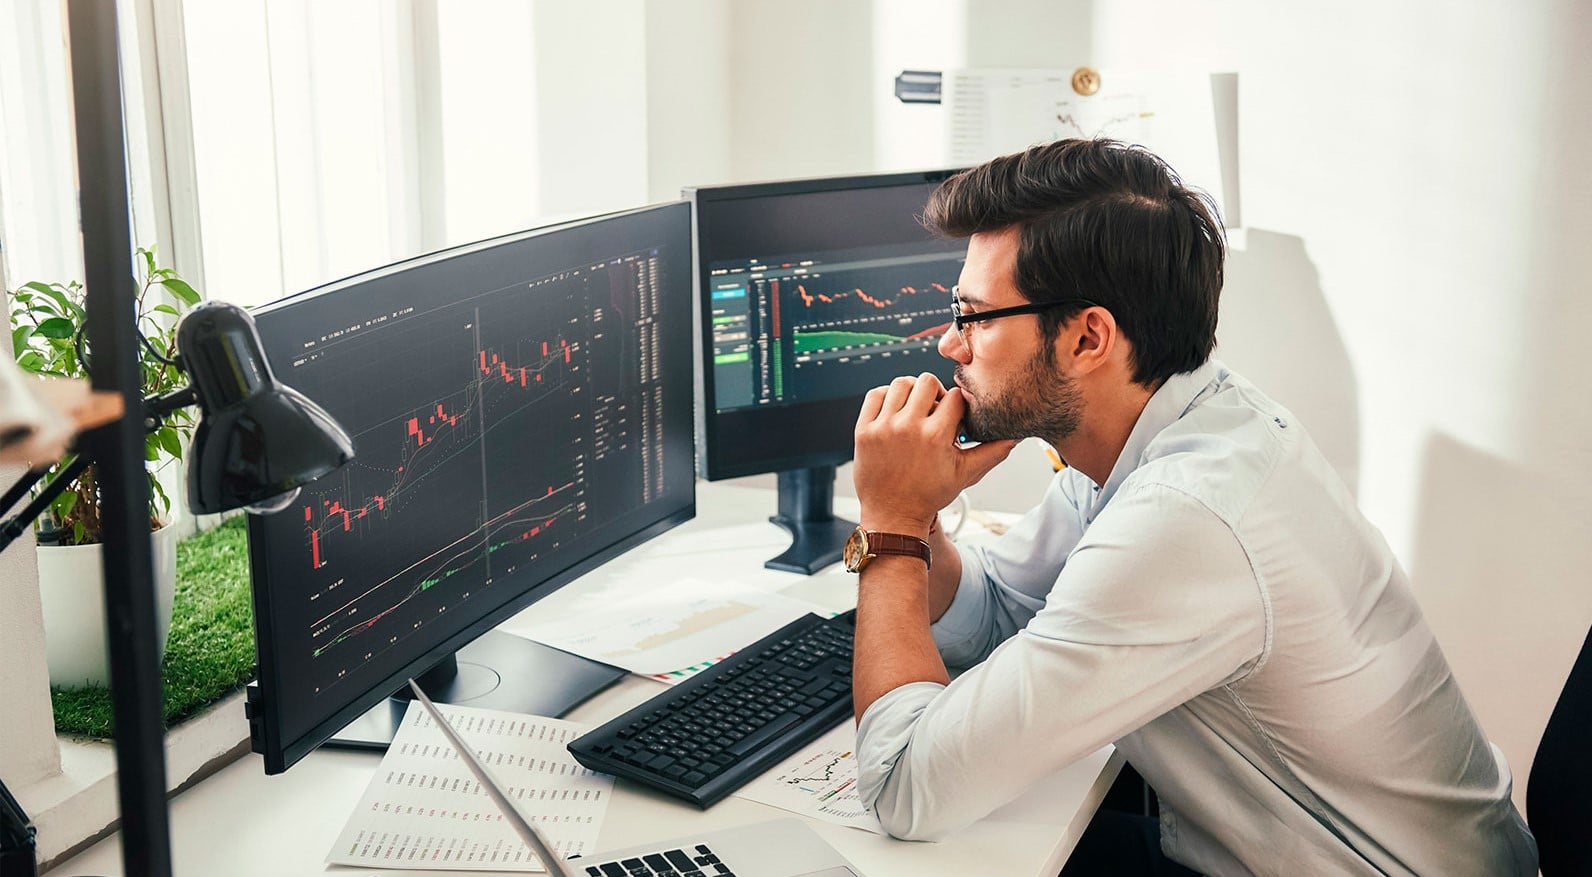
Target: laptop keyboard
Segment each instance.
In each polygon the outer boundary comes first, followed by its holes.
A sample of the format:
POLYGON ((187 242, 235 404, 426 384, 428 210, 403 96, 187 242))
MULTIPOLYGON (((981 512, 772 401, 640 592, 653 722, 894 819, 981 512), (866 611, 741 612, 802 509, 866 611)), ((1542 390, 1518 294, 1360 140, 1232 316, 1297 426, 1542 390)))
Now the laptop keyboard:
POLYGON ((727 865, 723 864, 706 844, 698 844, 689 852, 683 849, 674 849, 652 854, 584 867, 587 877, 734 877, 734 873, 727 865))

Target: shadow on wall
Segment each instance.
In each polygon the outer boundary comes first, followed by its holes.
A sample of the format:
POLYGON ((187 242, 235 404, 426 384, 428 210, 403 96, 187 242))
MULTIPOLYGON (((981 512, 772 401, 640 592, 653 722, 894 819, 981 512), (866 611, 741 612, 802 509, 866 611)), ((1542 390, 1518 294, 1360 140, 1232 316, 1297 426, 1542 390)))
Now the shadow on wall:
POLYGON ((1543 47, 1537 155, 1519 157, 1532 172, 1531 251, 1522 264, 1522 280, 1509 312, 1501 314, 1497 351, 1520 356, 1524 369, 1510 385, 1507 460, 1440 435, 1429 442, 1423 465, 1419 525, 1412 572, 1420 599, 1485 729, 1508 756, 1516 779, 1515 800, 1522 804, 1529 769, 1544 726, 1592 620, 1592 419, 1592 370, 1587 367, 1587 341, 1592 335, 1592 248, 1592 168, 1584 158, 1592 126, 1592 4, 1558 4, 1543 47))
POLYGON ((1218 329, 1216 357, 1295 413, 1354 495, 1358 494, 1360 456, 1358 392, 1356 378, 1344 343, 1325 300, 1315 265, 1311 262, 1301 238, 1257 229, 1248 231, 1246 249, 1229 251, 1218 329))
POLYGON ((1419 601, 1466 695, 1489 737, 1505 752, 1515 779, 1515 800, 1523 810, 1526 779, 1543 728, 1592 621, 1592 541, 1586 538, 1586 523, 1592 516, 1592 499, 1566 478, 1533 472, 1442 434, 1428 440, 1423 458, 1417 534, 1409 573, 1419 601))

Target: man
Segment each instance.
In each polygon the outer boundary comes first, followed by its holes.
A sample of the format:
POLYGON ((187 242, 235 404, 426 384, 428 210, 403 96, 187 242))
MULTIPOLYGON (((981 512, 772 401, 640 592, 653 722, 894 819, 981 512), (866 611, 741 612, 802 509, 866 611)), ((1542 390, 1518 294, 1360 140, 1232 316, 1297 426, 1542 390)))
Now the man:
MULTIPOLYGON (((970 244, 940 352, 957 363, 952 389, 927 373, 869 393, 857 420, 855 474, 862 528, 875 534, 870 557, 856 536, 847 565, 860 566, 854 683, 861 793, 894 836, 932 840, 980 818, 1040 777, 1112 742, 1158 793, 1162 819, 1107 868, 1125 874, 1134 860, 1169 873, 1246 874, 1534 874, 1536 846, 1511 801, 1511 773, 1472 715, 1392 553, 1290 412, 1211 359, 1225 245, 1213 210, 1152 154, 1109 141, 1065 140, 1001 158, 948 180, 929 201, 926 224, 970 244), (1067 463, 1038 507, 998 543, 959 550, 935 530, 936 513, 1031 435, 1049 442, 1067 463), (985 443, 968 449, 955 443, 960 430, 985 443), (945 666, 971 667, 951 683, 945 666)), ((1079 854, 1101 855, 1094 827, 1079 854)))

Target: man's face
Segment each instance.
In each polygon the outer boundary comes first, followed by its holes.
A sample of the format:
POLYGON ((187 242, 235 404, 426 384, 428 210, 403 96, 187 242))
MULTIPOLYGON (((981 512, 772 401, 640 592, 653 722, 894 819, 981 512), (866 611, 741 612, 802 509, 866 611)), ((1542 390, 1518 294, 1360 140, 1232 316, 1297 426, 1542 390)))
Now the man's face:
MULTIPOLYGON (((939 352, 956 362, 955 379, 965 395, 968 406, 963 425, 968 438, 978 441, 1039 437, 1055 444, 1076 430, 1083 407, 1076 385, 1057 368, 1036 314, 1021 314, 964 325, 961 333, 953 326, 940 341, 939 352)), ((1028 303, 1016 287, 1014 277, 1019 238, 1015 227, 996 232, 975 234, 969 241, 967 258, 959 279, 959 296, 963 313, 984 312, 1028 303)))

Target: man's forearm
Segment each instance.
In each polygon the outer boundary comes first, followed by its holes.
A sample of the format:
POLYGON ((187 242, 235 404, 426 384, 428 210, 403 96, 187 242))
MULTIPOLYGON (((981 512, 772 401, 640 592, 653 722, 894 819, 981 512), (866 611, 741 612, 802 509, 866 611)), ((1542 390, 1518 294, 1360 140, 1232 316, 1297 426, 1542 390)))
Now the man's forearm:
POLYGON ((924 681, 949 684, 949 675, 930 634, 930 596, 921 562, 915 558, 890 556, 875 558, 862 573, 859 582, 853 674, 854 709, 858 720, 875 701, 902 685, 924 681))
POLYGON ((928 593, 928 608, 930 621, 935 622, 946 612, 954 598, 960 582, 961 572, 961 557, 954 544, 937 526, 929 538, 933 562, 929 572, 928 593))

